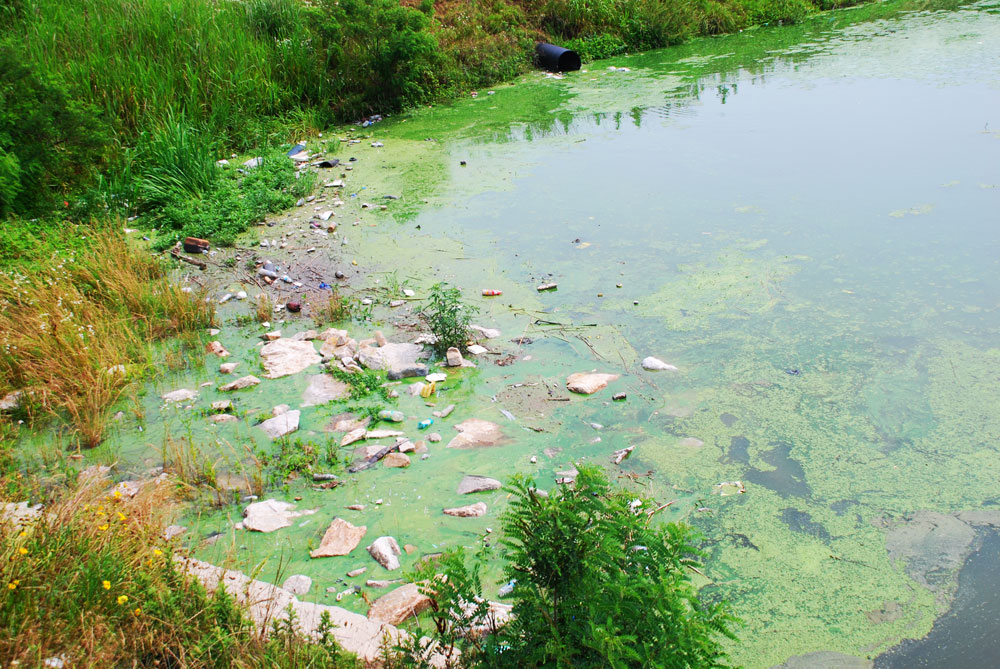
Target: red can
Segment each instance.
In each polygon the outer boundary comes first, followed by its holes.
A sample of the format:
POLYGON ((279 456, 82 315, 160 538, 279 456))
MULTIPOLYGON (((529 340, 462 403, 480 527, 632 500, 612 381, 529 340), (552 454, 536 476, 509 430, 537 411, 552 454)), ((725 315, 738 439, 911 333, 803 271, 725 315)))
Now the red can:
POLYGON ((490 289, 482 289, 482 296, 499 296, 503 294, 502 290, 490 289))

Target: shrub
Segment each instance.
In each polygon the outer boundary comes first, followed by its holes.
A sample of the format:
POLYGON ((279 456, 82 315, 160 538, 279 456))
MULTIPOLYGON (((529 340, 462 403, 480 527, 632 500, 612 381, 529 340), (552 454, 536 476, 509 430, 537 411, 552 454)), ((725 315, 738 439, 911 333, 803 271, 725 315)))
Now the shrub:
POLYGON ((13 213, 31 215, 47 209, 59 193, 75 183, 87 177, 107 142, 107 135, 93 108, 81 101, 72 98, 62 86, 53 79, 43 77, 26 64, 12 48, 0 44, 0 218, 13 213))
POLYGON ((440 354, 452 347, 463 349, 467 344, 471 319, 478 312, 478 308, 472 305, 462 303, 460 291, 456 288, 449 288, 442 282, 431 287, 426 308, 421 313, 436 338, 434 347, 440 354))
POLYGON ((581 466, 574 485, 562 487, 546 498, 536 492, 533 480, 516 476, 506 488, 513 500, 502 518, 506 555, 505 578, 517 581, 511 595, 513 606, 509 623, 485 639, 456 636, 461 630, 488 623, 477 566, 468 567, 461 552, 442 559, 446 585, 433 580, 433 566, 415 575, 434 600, 431 617, 444 652, 457 644, 467 666, 502 667, 726 667, 719 637, 735 638, 729 628, 736 621, 721 604, 709 606, 700 602, 688 572, 697 569, 695 535, 687 526, 669 523, 650 527, 652 515, 633 508, 633 494, 613 489, 599 468, 581 466))

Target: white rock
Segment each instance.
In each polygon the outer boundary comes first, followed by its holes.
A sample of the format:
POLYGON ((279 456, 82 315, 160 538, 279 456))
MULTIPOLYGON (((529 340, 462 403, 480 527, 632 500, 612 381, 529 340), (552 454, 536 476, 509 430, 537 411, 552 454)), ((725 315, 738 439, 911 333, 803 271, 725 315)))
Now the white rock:
POLYGON ((483 337, 487 339, 491 339, 496 338, 501 336, 501 331, 497 329, 491 329, 476 325, 472 325, 469 329, 479 332, 483 337))
POLYGON ((231 374, 235 370, 239 363, 238 362, 220 363, 219 372, 225 374, 231 374))
POLYGON ((447 508, 443 510, 444 514, 457 517, 479 517, 485 515, 487 511, 487 505, 482 502, 477 502, 477 503, 465 506, 452 508, 447 508))
POLYGON ((296 511, 296 505, 278 500, 271 499, 252 503, 244 511, 244 518, 242 522, 244 529, 266 533, 274 531, 291 525, 294 518, 315 513, 316 509, 300 511, 296 511))
POLYGON ((254 386, 261 383, 260 379, 252 375, 248 375, 240 378, 228 384, 219 387, 219 391, 226 392, 243 389, 254 386))
POLYGON ((166 393, 160 397, 166 402, 178 402, 187 401, 195 399, 198 395, 196 391, 188 389, 180 389, 166 393))
POLYGON ((652 371, 676 371, 679 369, 675 366, 667 363, 654 357, 650 356, 642 360, 641 365, 645 370, 652 371))
POLYGON ((347 555, 357 547, 367 530, 366 526, 355 526, 340 518, 335 518, 326 531, 319 547, 309 553, 312 558, 339 556, 347 555))
POLYGON ((457 493, 462 495, 471 493, 488 491, 500 489, 502 485, 500 481, 492 478, 474 475, 467 475, 461 481, 457 489, 457 493))
POLYGON ((370 555, 385 568, 390 571, 401 568, 398 558, 402 553, 400 547, 395 538, 388 536, 383 536, 375 540, 367 549, 370 555))
POLYGON ((311 341, 295 341, 291 339, 279 339, 263 346, 260 351, 264 366, 267 370, 267 378, 276 378, 300 372, 314 364, 319 364, 322 360, 311 341))
POLYGON ((399 625, 410 617, 414 617, 430 607, 432 603, 431 599, 428 595, 421 593, 418 585, 411 583, 397 588, 379 598, 373 603, 368 612, 369 620, 395 625, 399 625))
POLYGON ((448 367, 461 367, 465 362, 459 349, 455 347, 450 347, 446 353, 446 362, 448 367))
POLYGON ((308 377, 308 385, 302 396, 302 407, 307 407, 321 405, 336 400, 348 398, 350 394, 350 389, 347 384, 337 380, 328 374, 319 374, 308 377))
POLYGON ((310 577, 303 575, 292 575, 286 579, 282 585, 283 589, 295 595, 304 595, 308 593, 312 584, 312 580, 310 577))
POLYGON ((567 388, 573 392, 583 394, 592 394, 606 387, 609 382, 616 380, 621 377, 616 374, 594 373, 576 373, 569 376, 567 380, 567 388))
POLYGON ((503 435, 499 425, 485 420, 472 418, 464 421, 454 427, 460 434, 453 438, 446 447, 450 448, 470 448, 480 446, 497 446, 503 439, 503 435))
POLYGON ((270 438, 275 439, 291 433, 297 430, 299 426, 300 410, 292 410, 274 417, 265 421, 258 425, 270 438))
POLYGON ((477 344, 473 344, 468 347, 468 352, 473 355, 480 355, 488 353, 488 349, 482 346, 477 344))

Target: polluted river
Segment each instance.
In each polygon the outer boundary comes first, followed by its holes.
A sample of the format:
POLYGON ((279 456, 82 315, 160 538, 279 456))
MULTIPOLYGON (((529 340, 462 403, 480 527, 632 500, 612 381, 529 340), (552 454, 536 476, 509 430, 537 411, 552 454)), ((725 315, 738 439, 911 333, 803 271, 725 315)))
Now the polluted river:
MULTIPOLYGON (((529 474, 544 491, 571 480, 577 463, 596 463, 656 506, 656 520, 689 522, 703 534, 704 574, 695 576, 706 600, 727 600, 742 623, 730 657, 741 666, 919 666, 923 657, 954 666, 981 666, 988 652, 948 656, 947 649, 989 644, 997 623, 973 614, 993 610, 998 574, 969 555, 995 555, 1000 517, 1000 281, 997 226, 1000 198, 1000 2, 913 6, 891 2, 825 14, 795 26, 771 27, 588 64, 562 76, 536 72, 457 101, 308 139, 307 151, 343 161, 319 174, 316 198, 249 231, 236 247, 209 254, 207 271, 179 264, 178 278, 214 299, 247 292, 218 306, 218 342, 231 354, 223 360, 209 352, 125 396, 108 440, 83 455, 82 465, 113 465, 121 480, 164 466, 219 494, 196 494, 175 542, 197 558, 277 583, 294 574, 313 581, 301 598, 361 612, 420 558, 452 548, 497 545, 508 494, 501 488, 459 495, 463 477, 529 474), (424 376, 402 378, 386 408, 404 413, 403 422, 375 422, 345 447, 359 403, 325 379, 320 361, 343 357, 343 342, 383 335, 394 344, 419 342, 426 331, 417 315, 437 281, 462 289, 463 300, 478 308, 474 367, 442 367, 429 350, 428 372, 443 375, 427 398, 410 391, 424 376), (262 334, 281 331, 280 341, 319 327, 310 314, 329 295, 329 284, 359 303, 342 336, 297 341, 290 374, 264 363, 262 334), (245 508, 265 499, 290 503, 302 514, 265 533, 243 528, 245 508), (336 517, 368 531, 346 556, 310 558, 336 517), (348 466, 396 442, 375 430, 399 431, 411 441, 406 467, 378 463, 350 474, 348 466), (302 450, 323 454, 311 472, 275 480, 274 462, 302 450), (274 441, 257 425, 283 403, 297 416, 297 430, 274 441), (403 569, 388 572, 364 550, 382 535, 396 538, 403 569), (302 300, 302 313, 275 312, 266 326, 247 316, 262 291, 278 305, 302 300), (566 381, 573 373, 609 374, 593 395, 569 391, 566 381), (294 282, 265 285, 253 268, 270 261, 294 282), (457 518, 441 511, 482 502, 485 514, 457 518), (219 387, 249 374, 261 383, 228 393, 219 387), (228 401, 224 421, 213 417, 212 402, 228 401), (649 356, 666 363, 660 371, 643 368, 649 356), (230 376, 219 372, 221 362, 238 363, 230 376), (161 396, 184 389, 177 402, 161 396)), ((31 444, 42 454, 60 444, 48 433, 31 444)), ((487 578, 488 596, 498 599, 499 568, 487 578)))

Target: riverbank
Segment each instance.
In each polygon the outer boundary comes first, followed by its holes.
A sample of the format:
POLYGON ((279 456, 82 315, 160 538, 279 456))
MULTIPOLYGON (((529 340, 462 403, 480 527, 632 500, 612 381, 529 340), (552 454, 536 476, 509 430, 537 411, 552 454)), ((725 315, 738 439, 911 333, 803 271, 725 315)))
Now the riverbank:
MULTIPOLYGON (((906 42, 965 44, 986 30, 959 13, 881 22, 754 32, 670 51, 619 59, 561 79, 535 75, 449 105, 347 132, 342 128, 305 142, 308 153, 338 158, 353 169, 317 168, 319 186, 316 199, 256 225, 232 247, 208 256, 210 285, 200 270, 181 265, 182 285, 205 284, 218 308, 216 339, 238 364, 235 376, 222 374, 214 352, 143 386, 105 443, 84 455, 88 462, 118 463, 121 479, 167 464, 190 473, 204 494, 183 519, 187 545, 201 558, 281 583, 289 573, 312 577, 311 598, 322 603, 353 587, 394 578, 366 556, 310 559, 334 514, 416 549, 400 558, 406 566, 447 546, 493 545, 505 496, 496 490, 473 493, 486 515, 456 519, 441 510, 469 505, 457 489, 467 474, 502 479, 513 471, 533 474, 543 489, 555 489, 579 462, 600 462, 665 507, 658 517, 692 523, 706 534, 705 596, 735 601, 750 631, 733 651, 737 662, 765 667, 818 649, 869 656, 905 636, 920 636, 945 604, 962 549, 928 572, 947 574, 933 592, 900 566, 939 525, 955 528, 947 543, 970 533, 953 514, 976 509, 990 496, 991 454, 967 449, 984 424, 963 410, 970 396, 990 398, 994 356, 985 349, 990 317, 964 270, 912 262, 935 217, 991 197, 978 162, 964 168, 945 161, 933 184, 960 182, 934 194, 931 208, 902 185, 857 197, 836 219, 837 237, 808 225, 822 209, 804 180, 788 187, 809 202, 788 216, 786 200, 744 168, 739 179, 707 179, 749 154, 764 161, 763 145, 739 145, 769 118, 744 115, 776 79, 784 90, 875 63, 897 75, 913 55, 906 42), (358 308, 356 321, 336 324, 359 345, 380 330, 394 344, 418 339, 420 301, 440 278, 462 288, 464 300, 481 309, 474 323, 501 335, 481 338, 476 370, 446 369, 431 398, 399 393, 405 436, 425 443, 430 459, 411 451, 409 468, 375 466, 318 491, 310 473, 333 473, 365 453, 337 449, 345 435, 324 430, 357 401, 298 409, 318 366, 276 379, 264 378, 260 337, 281 325, 282 339, 329 325, 311 320, 327 282, 358 308), (314 513, 270 534, 236 529, 252 494, 262 493, 314 513), (470 418, 492 422, 508 442, 471 452, 446 446, 470 418), (300 412, 292 449, 270 442, 257 424, 283 403, 300 412), (916 289, 875 290, 896 273, 921 286, 917 268, 935 270, 952 289, 938 296, 916 289), (593 370, 622 375, 592 397, 569 394, 569 375, 593 370), (261 286, 254 257, 280 266, 292 282, 261 286), (852 220, 884 236, 881 244, 859 242, 845 252, 835 238, 862 239, 852 220), (270 295, 270 327, 265 329, 249 302, 259 290, 270 295), (638 363, 651 354, 677 366, 677 371, 646 372, 638 363), (230 394, 217 388, 248 374, 262 383, 230 394), (913 512, 929 508, 945 516, 909 527, 913 512), (169 407, 161 396, 178 389, 198 396, 169 407), (211 402, 234 402, 222 421, 212 421, 211 402), (888 238, 900 257, 869 257, 888 238), (877 58, 850 58, 857 43, 875 50, 877 58), (720 138, 735 149, 706 162, 720 138), (955 469, 945 482, 933 474, 945 460, 955 469), (303 312, 273 311, 290 300, 304 303, 303 312), (457 405, 447 419, 432 415, 442 404, 457 405), (637 447, 617 466, 610 459, 629 446, 637 447), (969 342, 950 322, 983 337, 969 342), (896 554, 886 551, 887 537, 896 530, 896 554), (431 429, 442 435, 441 443, 420 438, 431 429), (483 288, 504 291, 497 299, 480 296, 483 288)), ((57 433, 22 441, 21 450, 59 456, 57 433)), ((787 114, 763 134, 802 139, 787 114)), ((950 137, 975 157, 992 135, 950 137)), ((828 123, 824 160, 849 139, 828 123)), ((870 147, 883 128, 877 109, 869 111, 870 147)), ((830 175, 832 190, 851 186, 837 175, 858 173, 855 166, 830 175)), ((821 100, 828 105, 864 89, 846 87, 821 100)), ((341 604, 367 612, 365 601, 352 593, 341 604)))

